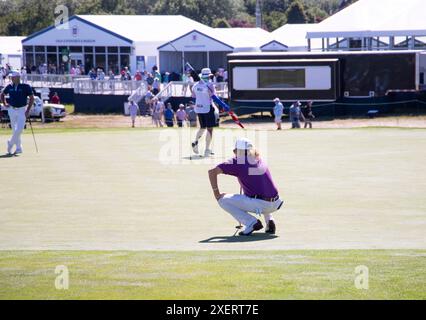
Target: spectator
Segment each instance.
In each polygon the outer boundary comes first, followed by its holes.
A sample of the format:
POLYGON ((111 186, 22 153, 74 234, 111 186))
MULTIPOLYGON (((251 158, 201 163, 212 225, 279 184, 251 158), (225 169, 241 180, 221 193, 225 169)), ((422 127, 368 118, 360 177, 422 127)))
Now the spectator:
POLYGON ((156 66, 155 65, 152 69, 152 74, 154 78, 158 78, 161 83, 162 78, 160 73, 158 71, 158 67, 156 66))
POLYGON ((197 115, 194 109, 194 102, 191 101, 186 109, 187 117, 188 122, 190 127, 197 127, 197 115))
POLYGON ((89 77, 91 80, 92 89, 92 93, 96 92, 96 86, 97 74, 94 68, 92 68, 91 70, 90 68, 89 74, 88 72, 89 77))
POLYGON ((152 86, 154 82, 154 78, 152 74, 150 73, 148 73, 146 80, 147 84, 151 89, 152 87, 152 86))
POLYGON ((82 71, 82 67, 77 65, 75 69, 75 76, 79 76, 83 73, 82 71))
POLYGON ((169 83, 170 79, 169 81, 170 74, 169 72, 165 72, 163 79, 163 83, 165 83, 165 84, 169 83))
POLYGON ((132 100, 129 100, 129 113, 131 118, 132 124, 132 128, 135 128, 135 123, 136 117, 138 113, 139 109, 138 105, 132 100))
POLYGON ((193 77, 192 77, 190 72, 186 72, 188 73, 182 75, 183 86, 182 89, 182 96, 186 96, 187 89, 189 88, 190 93, 192 92, 192 88, 194 83, 194 81, 193 77))
POLYGON ((5 70, 1 65, 0 67, 0 87, 3 87, 4 86, 5 78, 6 78, 5 73, 4 75, 5 70))
POLYGON ((105 74, 103 70, 104 69, 98 68, 97 71, 97 80, 104 81, 105 79, 105 74))
POLYGON ((303 122, 304 121, 304 117, 302 113, 300 108, 301 104, 299 101, 296 101, 290 108, 289 114, 290 112, 290 120, 292 124, 292 129, 296 128, 300 128, 300 120, 301 118, 303 122))
POLYGON ((223 73, 224 75, 224 70, 223 68, 219 68, 217 73, 216 74, 216 81, 219 83, 224 82, 224 78, 223 73))
POLYGON ((142 79, 145 83, 146 81, 147 83, 148 73, 145 69, 142 75, 142 79))
POLYGON ((98 68, 97 71, 97 80, 99 80, 98 87, 99 85, 102 93, 104 92, 104 88, 105 74, 103 70, 104 69, 98 68))
POLYGON ((27 69, 24 67, 22 67, 21 70, 21 75, 22 83, 26 83, 28 79, 27 76, 27 69))
POLYGON ((275 122, 277 126, 277 130, 282 130, 282 120, 283 110, 284 108, 279 98, 275 98, 274 100, 275 104, 274 110, 273 110, 275 118, 275 122))
POLYGON ((111 69, 109 72, 109 87, 112 92, 114 89, 115 75, 113 71, 111 69))
POLYGON ((151 90, 147 90, 147 91, 144 97, 145 109, 145 116, 152 115, 152 105, 154 96, 151 90))
POLYGON ((167 127, 173 127, 174 125, 174 119, 175 115, 173 110, 172 107, 171 103, 167 103, 167 107, 165 111, 164 112, 165 124, 166 122, 167 127))
POLYGON ((305 123, 304 128, 306 128, 309 126, 310 129, 312 129, 312 121, 315 117, 312 110, 312 101, 308 101, 306 105, 303 109, 302 111, 305 119, 305 123))
POLYGON ((54 92, 53 96, 51 98, 50 102, 53 104, 60 104, 60 99, 57 92, 54 92))
POLYGON ((138 81, 142 81, 142 75, 140 71, 137 71, 135 75, 134 80, 138 81))
POLYGON ((130 81, 132 79, 129 69, 128 71, 128 67, 125 67, 121 72, 121 80, 124 81, 130 81))
POLYGON ((154 81, 152 85, 153 90, 153 94, 156 95, 160 92, 161 87, 159 86, 161 86, 161 82, 160 82, 159 78, 155 77, 157 78, 154 78, 154 81))
POLYGON ((153 111, 152 114, 152 120, 156 127, 163 127, 162 118, 164 111, 164 104, 157 98, 155 97, 151 100, 153 101, 152 106, 153 111))
POLYGON ((90 79, 92 80, 96 80, 97 78, 97 74, 94 68, 90 69, 90 70, 88 74, 90 79))
POLYGON ((188 116, 185 110, 185 106, 182 104, 179 105, 179 110, 177 111, 176 116, 178 127, 183 127, 183 122, 187 120, 188 120, 188 116))

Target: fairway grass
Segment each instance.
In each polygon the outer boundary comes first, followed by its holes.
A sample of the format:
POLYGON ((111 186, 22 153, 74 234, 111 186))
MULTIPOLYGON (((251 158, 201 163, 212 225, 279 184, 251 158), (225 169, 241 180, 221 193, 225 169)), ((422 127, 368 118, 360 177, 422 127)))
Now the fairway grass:
POLYGON ((173 252, 79 251, 0 251, 0 299, 235 299, 239 300, 256 299, 426 299, 426 250, 327 250, 313 251, 298 251, 173 252), (69 290, 59 290, 55 289, 55 268, 59 265, 67 266, 69 273, 69 290), (368 267, 369 271, 368 289, 356 289, 354 282, 356 276, 355 268, 361 265, 368 267))

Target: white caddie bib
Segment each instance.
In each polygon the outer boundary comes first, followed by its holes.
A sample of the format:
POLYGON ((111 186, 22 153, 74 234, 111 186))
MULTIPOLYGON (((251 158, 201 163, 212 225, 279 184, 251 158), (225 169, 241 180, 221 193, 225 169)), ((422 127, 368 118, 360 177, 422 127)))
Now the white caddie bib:
POLYGON ((194 110, 195 109, 196 113, 200 113, 203 114, 208 113, 210 112, 211 102, 210 92, 209 91, 208 84, 202 82, 198 82, 194 85, 193 89, 196 99, 195 106, 194 110))

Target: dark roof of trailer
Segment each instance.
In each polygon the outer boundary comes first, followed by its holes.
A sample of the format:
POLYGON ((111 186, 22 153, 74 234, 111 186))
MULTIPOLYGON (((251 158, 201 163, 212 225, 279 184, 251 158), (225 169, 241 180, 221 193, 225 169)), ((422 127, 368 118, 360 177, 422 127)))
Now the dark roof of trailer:
POLYGON ((375 55, 398 54, 403 54, 426 53, 426 50, 387 50, 385 51, 343 51, 321 52, 256 52, 234 53, 228 54, 228 58, 238 58, 251 57, 255 56, 260 58, 265 57, 273 57, 277 56, 279 57, 290 56, 294 57, 295 56, 301 56, 305 57, 310 55, 315 56, 321 56, 321 55, 325 56, 348 55, 375 55))
POLYGON ((273 59, 275 60, 269 59, 261 59, 241 60, 232 60, 228 62, 233 63, 274 63, 278 62, 283 63, 308 63, 312 62, 316 63, 327 62, 337 62, 340 60, 335 58, 333 59, 273 59))

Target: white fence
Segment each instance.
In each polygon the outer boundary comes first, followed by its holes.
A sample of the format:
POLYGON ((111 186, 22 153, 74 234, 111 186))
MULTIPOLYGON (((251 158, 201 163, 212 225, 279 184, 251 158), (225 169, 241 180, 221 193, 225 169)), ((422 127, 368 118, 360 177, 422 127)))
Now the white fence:
MULTIPOLYGON (((164 101, 171 97, 192 97, 192 85, 188 84, 189 83, 181 82, 174 81, 167 84, 168 85, 156 95, 157 98, 161 98, 163 102, 164 101)), ((218 97, 224 98, 228 98, 228 85, 225 81, 220 83, 216 83, 214 84, 216 91, 218 97)))
POLYGON ((34 87, 39 87, 62 88, 73 88, 75 80, 88 79, 88 76, 81 75, 81 76, 62 75, 50 74, 28 74, 21 77, 22 82, 27 83, 34 87))
POLYGON ((74 81, 74 93, 79 94, 94 94, 117 95, 131 95, 139 88, 144 85, 142 81, 133 81, 135 80, 128 81, 124 81, 116 79, 112 80, 99 80, 83 79, 79 79, 74 81))

